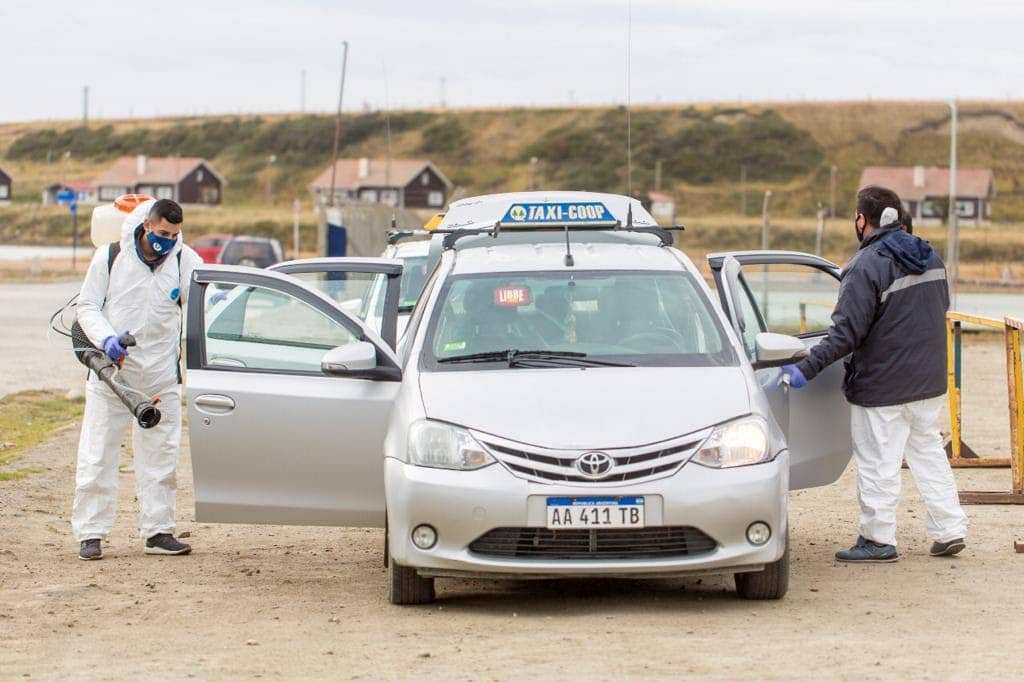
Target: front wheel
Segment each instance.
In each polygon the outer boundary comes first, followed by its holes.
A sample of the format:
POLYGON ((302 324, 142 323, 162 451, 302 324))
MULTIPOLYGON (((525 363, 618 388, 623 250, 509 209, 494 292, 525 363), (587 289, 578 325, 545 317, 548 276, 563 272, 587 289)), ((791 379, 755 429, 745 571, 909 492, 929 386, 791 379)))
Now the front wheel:
POLYGON ((787 593, 789 578, 789 544, 787 535, 784 553, 780 559, 765 566, 762 571, 747 573, 736 573, 734 576, 737 594, 740 598, 750 600, 771 600, 780 599, 787 593))
POLYGON ((396 605, 408 605, 432 603, 435 599, 435 593, 434 578, 424 578, 418 575, 415 569, 400 565, 392 558, 388 562, 389 601, 396 605))

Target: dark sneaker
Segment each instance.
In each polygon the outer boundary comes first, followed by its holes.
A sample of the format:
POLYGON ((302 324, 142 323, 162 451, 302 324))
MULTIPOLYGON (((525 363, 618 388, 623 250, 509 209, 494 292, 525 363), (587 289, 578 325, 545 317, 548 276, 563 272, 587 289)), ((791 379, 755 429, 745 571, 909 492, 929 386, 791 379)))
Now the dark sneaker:
POLYGON ((963 538, 958 538, 947 542, 933 542, 930 551, 930 555, 935 557, 942 556, 951 556, 957 554, 965 548, 966 544, 963 538))
POLYGON ((895 546, 877 543, 860 536, 853 547, 836 552, 835 557, 838 561, 845 562, 876 563, 889 563, 898 561, 899 557, 895 546))
POLYGON ((79 560, 97 560, 102 559, 101 539, 89 539, 80 542, 79 560))
POLYGON ((168 533, 162 533, 153 536, 146 540, 145 547, 145 553, 155 555, 183 555, 191 552, 191 546, 180 542, 168 533))

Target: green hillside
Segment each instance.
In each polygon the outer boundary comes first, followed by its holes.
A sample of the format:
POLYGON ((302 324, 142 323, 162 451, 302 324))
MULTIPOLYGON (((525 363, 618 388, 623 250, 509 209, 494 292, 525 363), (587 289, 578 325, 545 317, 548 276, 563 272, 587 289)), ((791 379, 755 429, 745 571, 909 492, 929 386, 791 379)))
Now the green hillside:
MULTIPOLYGON (((656 162, 662 162, 662 188, 676 197, 681 217, 737 213, 740 208, 740 167, 746 165, 749 215, 759 211, 761 191, 773 189, 775 213, 780 216, 811 216, 818 202, 828 203, 829 166, 838 166, 839 213, 847 214, 860 172, 865 165, 947 164, 949 127, 946 105, 930 102, 804 103, 641 107, 632 111, 633 191, 653 190, 656 162)), ((72 123, 0 124, 0 162, 16 176, 15 201, 37 201, 43 185, 62 179, 90 180, 115 156, 127 154, 206 156, 230 182, 225 195, 228 205, 289 204, 294 196, 307 197, 306 185, 329 161, 334 128, 332 116, 276 116, 257 117, 209 117, 98 122, 85 129, 72 123)), ((391 114, 392 147, 395 157, 429 157, 467 194, 524 189, 530 184, 531 158, 537 157, 535 184, 545 187, 625 192, 626 116, 622 107, 427 111, 402 111, 391 114)), ((998 195, 993 216, 996 221, 1024 221, 1024 104, 1005 102, 965 102, 961 104, 959 156, 962 167, 991 167, 995 171, 998 195)), ((386 148, 385 119, 380 111, 345 115, 342 127, 342 156, 384 156, 386 148)))

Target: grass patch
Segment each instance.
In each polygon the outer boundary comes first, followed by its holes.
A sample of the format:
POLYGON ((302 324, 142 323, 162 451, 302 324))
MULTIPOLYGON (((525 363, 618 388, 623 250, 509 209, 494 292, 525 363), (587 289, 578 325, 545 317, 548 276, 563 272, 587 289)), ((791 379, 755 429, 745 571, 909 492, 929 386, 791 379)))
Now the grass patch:
POLYGON ((24 451, 48 440, 57 429, 74 423, 83 414, 84 402, 68 400, 58 391, 32 390, 9 395, 0 400, 0 481, 17 480, 33 473, 42 473, 41 469, 29 468, 7 469, 19 461, 24 451))

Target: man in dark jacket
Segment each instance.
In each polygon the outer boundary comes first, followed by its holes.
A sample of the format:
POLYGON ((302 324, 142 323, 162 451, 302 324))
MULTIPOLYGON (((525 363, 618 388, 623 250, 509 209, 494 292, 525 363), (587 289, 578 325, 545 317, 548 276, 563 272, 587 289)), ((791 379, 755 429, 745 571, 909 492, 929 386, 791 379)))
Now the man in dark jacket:
POLYGON ((893 191, 872 185, 858 192, 855 228, 861 246, 842 273, 838 302, 826 337, 802 361, 784 368, 792 386, 799 389, 826 367, 847 355, 844 391, 851 405, 852 440, 858 469, 858 495, 861 508, 860 536, 854 546, 836 553, 838 561, 896 562, 896 512, 900 495, 902 461, 906 459, 926 506, 926 527, 933 540, 932 556, 955 554, 963 549, 967 520, 961 508, 952 472, 944 452, 938 424, 947 387, 946 366, 945 315, 949 302, 944 264, 928 243, 906 231, 900 220, 900 200, 893 191))

